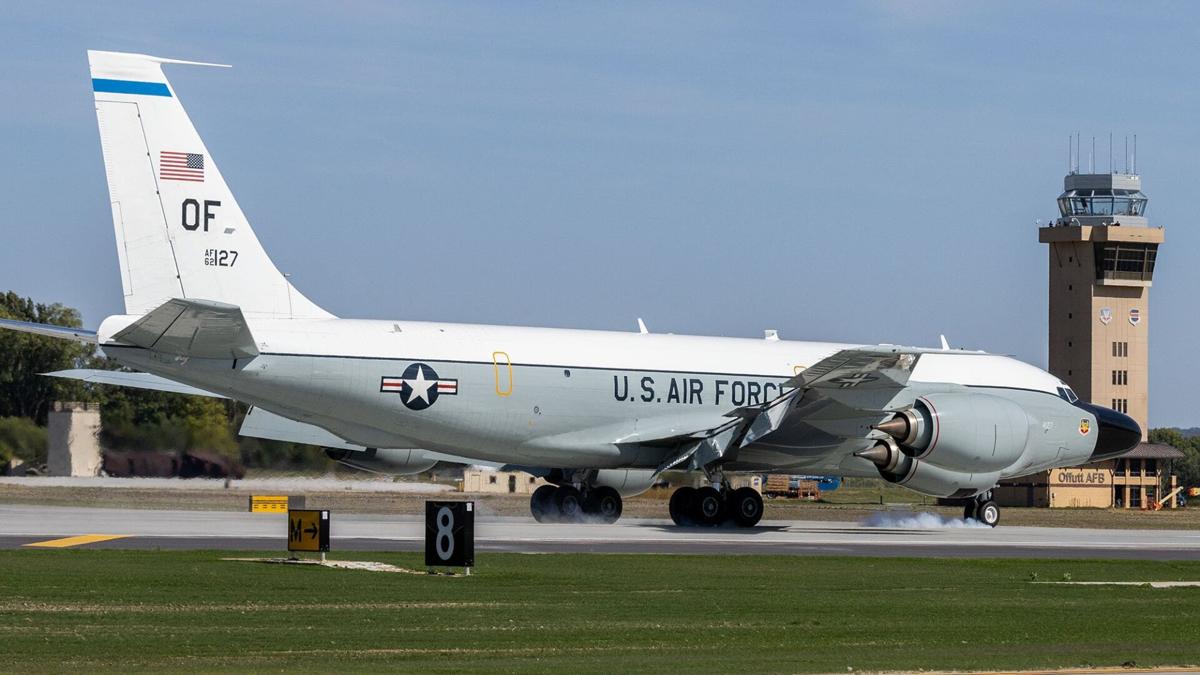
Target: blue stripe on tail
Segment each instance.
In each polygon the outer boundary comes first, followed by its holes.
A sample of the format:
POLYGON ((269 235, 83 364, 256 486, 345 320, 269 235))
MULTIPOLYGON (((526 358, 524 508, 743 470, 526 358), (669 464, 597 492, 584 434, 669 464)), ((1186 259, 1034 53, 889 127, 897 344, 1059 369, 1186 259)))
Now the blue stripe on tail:
POLYGON ((93 92, 146 95, 171 97, 171 93, 166 83, 147 82, 92 78, 93 92))

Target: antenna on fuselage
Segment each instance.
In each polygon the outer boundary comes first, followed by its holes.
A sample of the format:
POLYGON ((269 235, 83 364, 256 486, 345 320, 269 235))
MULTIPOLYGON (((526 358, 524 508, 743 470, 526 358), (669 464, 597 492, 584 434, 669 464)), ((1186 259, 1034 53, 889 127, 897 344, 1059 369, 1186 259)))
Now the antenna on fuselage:
POLYGON ((641 334, 648 334, 649 332, 642 318, 638 317, 637 320, 640 335, 641 334))

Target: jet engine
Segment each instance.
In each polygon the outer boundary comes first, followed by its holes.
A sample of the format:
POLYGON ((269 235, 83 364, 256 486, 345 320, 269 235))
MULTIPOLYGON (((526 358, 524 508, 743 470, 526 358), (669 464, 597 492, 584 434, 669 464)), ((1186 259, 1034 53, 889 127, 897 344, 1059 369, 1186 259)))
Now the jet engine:
POLYGON ((371 472, 398 475, 412 475, 428 470, 436 464, 437 460, 427 458, 421 449, 398 449, 366 448, 362 450, 355 450, 335 448, 326 448, 325 453, 330 459, 354 468, 371 472))
POLYGON ((904 455, 939 468, 970 473, 998 471, 1015 463, 1023 454, 1027 444, 1030 422, 1024 410, 1017 404, 1005 398, 983 394, 965 394, 947 393, 919 397, 911 408, 900 411, 891 419, 875 427, 895 439, 904 455))
POLYGON ((904 486, 927 495, 961 498, 973 496, 991 489, 1000 477, 1000 471, 981 472, 967 472, 944 468, 923 460, 915 459, 904 452, 900 446, 889 438, 879 441, 875 446, 855 454, 875 463, 882 478, 892 483, 904 486))

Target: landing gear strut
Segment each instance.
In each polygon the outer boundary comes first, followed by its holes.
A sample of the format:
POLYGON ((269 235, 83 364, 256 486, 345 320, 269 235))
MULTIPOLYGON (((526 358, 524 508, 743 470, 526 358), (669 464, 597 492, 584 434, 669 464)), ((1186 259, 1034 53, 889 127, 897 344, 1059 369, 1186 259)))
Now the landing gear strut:
POLYGON ((967 503, 964 509, 964 519, 973 519, 991 527, 996 527, 1000 518, 1000 508, 992 498, 992 493, 988 491, 976 497, 967 503))
POLYGON ((683 487, 676 490, 670 498, 669 507, 670 516, 677 526, 714 526, 731 521, 739 527, 752 527, 760 521, 763 514, 763 501, 761 496, 755 489, 748 487, 721 491, 711 485, 701 488, 683 487))
POLYGON ((621 496, 615 489, 605 486, 590 488, 585 486, 583 491, 571 485, 542 485, 531 495, 530 504, 531 513, 537 522, 549 523, 592 522, 611 523, 616 522, 622 513, 623 503, 621 496))

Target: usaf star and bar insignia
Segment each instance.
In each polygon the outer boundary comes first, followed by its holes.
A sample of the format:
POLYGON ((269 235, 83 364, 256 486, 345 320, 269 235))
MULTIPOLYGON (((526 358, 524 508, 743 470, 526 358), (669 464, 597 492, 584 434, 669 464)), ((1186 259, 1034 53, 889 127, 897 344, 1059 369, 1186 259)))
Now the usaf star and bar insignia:
POLYGON ((458 379, 440 379, 432 367, 422 363, 413 363, 408 366, 400 377, 387 376, 381 377, 380 393, 398 393, 403 404, 411 410, 419 411, 431 407, 442 395, 458 395, 458 379))

